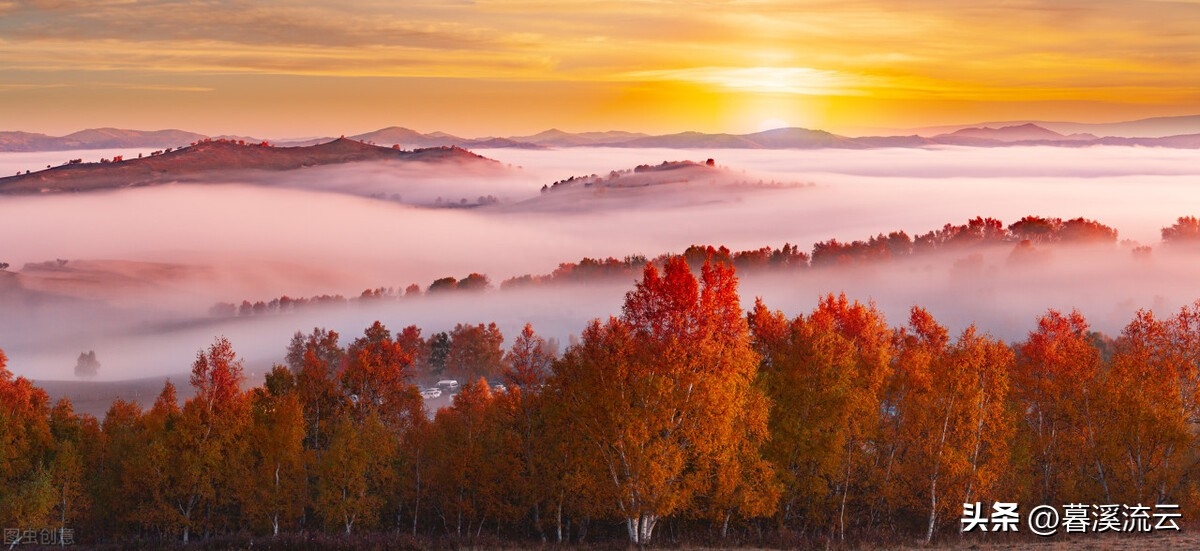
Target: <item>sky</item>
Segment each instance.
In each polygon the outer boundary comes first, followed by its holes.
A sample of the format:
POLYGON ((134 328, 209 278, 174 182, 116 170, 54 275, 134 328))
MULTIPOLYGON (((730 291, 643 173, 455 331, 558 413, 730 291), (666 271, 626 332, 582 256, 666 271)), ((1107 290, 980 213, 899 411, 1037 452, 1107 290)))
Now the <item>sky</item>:
POLYGON ((689 130, 743 133, 784 126, 850 131, 1006 120, 1061 120, 1107 122, 1200 112, 1200 0, 1019 0, 983 3, 966 0, 792 0, 788 1, 490 0, 437 2, 224 0, 0 0, 0 128, 61 135, 88 127, 178 128, 197 132, 279 138, 360 133, 391 125, 472 136, 532 134, 552 127, 571 131, 620 130, 665 133, 689 130))

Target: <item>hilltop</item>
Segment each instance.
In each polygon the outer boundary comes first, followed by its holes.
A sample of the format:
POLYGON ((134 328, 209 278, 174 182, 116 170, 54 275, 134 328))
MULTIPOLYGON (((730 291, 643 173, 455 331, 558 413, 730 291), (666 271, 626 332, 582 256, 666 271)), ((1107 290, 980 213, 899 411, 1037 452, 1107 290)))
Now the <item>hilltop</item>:
POLYGON ((463 166, 480 163, 499 166, 497 162, 455 146, 408 150, 375 146, 344 138, 340 138, 329 142, 311 146, 291 147, 274 147, 265 143, 253 144, 230 140, 201 140, 189 146, 153 152, 150 156, 131 159, 116 157, 96 163, 84 163, 77 159, 60 166, 0 179, 0 194, 76 192, 152 185, 175 182, 192 182, 240 171, 283 171, 317 166, 369 161, 418 162, 463 166))

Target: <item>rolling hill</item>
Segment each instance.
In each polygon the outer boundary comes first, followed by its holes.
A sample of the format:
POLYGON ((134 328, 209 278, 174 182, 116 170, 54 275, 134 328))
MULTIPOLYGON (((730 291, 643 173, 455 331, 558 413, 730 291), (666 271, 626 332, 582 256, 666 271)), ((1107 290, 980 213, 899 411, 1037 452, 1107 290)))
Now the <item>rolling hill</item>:
POLYGON ((202 141, 192 145, 141 158, 105 160, 99 163, 71 163, 35 172, 0 178, 0 194, 21 194, 89 191, 152 185, 176 182, 196 182, 220 174, 247 170, 268 171, 282 171, 317 166, 367 161, 415 162, 440 163, 458 166, 481 164, 500 166, 497 162, 456 147, 437 147, 410 151, 375 146, 344 138, 321 144, 303 147, 275 147, 222 140, 202 141))

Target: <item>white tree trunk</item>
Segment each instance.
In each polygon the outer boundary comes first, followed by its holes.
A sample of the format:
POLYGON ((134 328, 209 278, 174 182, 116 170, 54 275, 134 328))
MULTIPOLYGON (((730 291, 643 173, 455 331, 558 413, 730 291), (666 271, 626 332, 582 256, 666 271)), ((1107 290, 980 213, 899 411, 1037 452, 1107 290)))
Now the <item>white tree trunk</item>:
POLYGON ((630 539, 630 543, 634 545, 644 546, 650 544, 653 531, 659 517, 653 514, 642 514, 638 517, 626 519, 627 531, 630 539))
POLYGON ((651 541, 651 536, 658 519, 658 515, 646 514, 641 517, 640 536, 640 541, 641 545, 649 545, 651 541))

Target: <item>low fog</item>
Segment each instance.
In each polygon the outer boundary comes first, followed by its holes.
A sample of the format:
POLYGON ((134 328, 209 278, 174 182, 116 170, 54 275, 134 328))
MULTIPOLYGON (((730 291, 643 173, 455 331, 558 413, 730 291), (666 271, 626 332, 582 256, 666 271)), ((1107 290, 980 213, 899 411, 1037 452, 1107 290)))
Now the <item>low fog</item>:
MULTIPOLYGON (((96 350, 102 380, 186 372, 197 350, 225 334, 255 370, 280 360, 291 333, 320 326, 340 331, 348 342, 376 318, 395 330, 414 323, 427 335, 463 323, 497 322, 510 339, 525 321, 565 343, 592 318, 618 313, 623 294, 634 281, 512 291, 494 289, 478 295, 392 301, 249 318, 211 319, 207 311, 214 303, 334 294, 351 297, 368 288, 422 286, 440 277, 486 273, 494 286, 513 275, 550 273, 562 262, 640 254, 652 257, 694 244, 724 245, 735 251, 793 243, 808 252, 816 241, 865 239, 879 233, 902 229, 912 236, 981 215, 1011 223, 1026 215, 1093 219, 1118 229, 1120 237, 1155 247, 1149 258, 1134 258, 1131 243, 1084 250, 1047 246, 1035 262, 1013 263, 1009 248, 951 253, 845 268, 749 275, 743 280, 742 298, 748 307, 756 296, 791 316, 810 311, 821 294, 845 292, 850 298, 876 302, 894 326, 903 323, 912 304, 924 306, 955 331, 971 323, 1006 340, 1021 339, 1046 308, 1080 309, 1098 329, 1115 335, 1139 307, 1169 312, 1200 297, 1195 281, 1200 254, 1178 254, 1159 245, 1159 230, 1183 215, 1200 215, 1200 195, 1192 191, 1200 174, 1200 151, 1105 147, 1073 149, 1041 147, 985 149, 947 147, 932 149, 774 151, 589 149, 476 151, 501 162, 501 170, 484 173, 382 165, 330 166, 198 184, 181 184, 85 194, 0 197, 0 261, 11 265, 0 284, 0 342, 15 373, 41 379, 69 379, 80 351, 96 350), (558 180, 678 160, 702 161, 710 157, 736 181, 767 184, 713 188, 671 184, 655 190, 607 190, 592 200, 585 192, 567 207, 539 189, 558 180), (499 202, 472 208, 439 206, 489 196, 499 202)), ((81 156, 78 152, 0 154, 0 170, 35 169, 81 156)))

